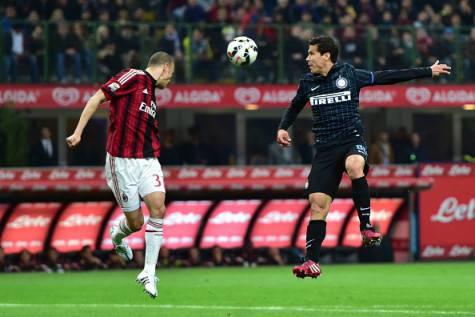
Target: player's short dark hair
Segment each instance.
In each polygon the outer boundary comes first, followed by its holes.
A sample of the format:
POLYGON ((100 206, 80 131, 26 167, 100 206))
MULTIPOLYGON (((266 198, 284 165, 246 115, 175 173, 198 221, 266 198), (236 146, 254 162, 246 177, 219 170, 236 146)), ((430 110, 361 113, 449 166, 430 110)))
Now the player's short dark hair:
POLYGON ((336 42, 332 37, 328 36, 319 36, 313 38, 309 40, 309 45, 317 45, 317 51, 321 54, 328 53, 326 52, 330 53, 330 58, 333 63, 336 63, 338 57, 339 51, 339 50, 338 46, 336 42))
POLYGON ((148 63, 148 67, 151 66, 158 66, 166 64, 173 64, 174 62, 174 60, 172 56, 165 52, 161 51, 154 53, 150 58, 148 63))

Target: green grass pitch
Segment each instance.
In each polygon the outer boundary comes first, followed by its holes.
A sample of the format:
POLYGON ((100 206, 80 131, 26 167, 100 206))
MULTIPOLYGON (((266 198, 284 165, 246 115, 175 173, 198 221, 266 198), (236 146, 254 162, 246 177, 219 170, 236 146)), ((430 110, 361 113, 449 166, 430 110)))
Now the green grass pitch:
POLYGON ((475 262, 451 263, 347 265, 322 265, 323 275, 318 280, 293 278, 290 267, 168 269, 160 270, 159 296, 157 300, 149 299, 135 281, 136 271, 104 271, 58 274, 37 273, 23 274, 0 274, 0 317, 36 316, 55 317, 93 317, 97 316, 114 317, 138 317, 215 316, 225 317, 280 316, 408 316, 424 317, 435 316, 475 316, 475 262))

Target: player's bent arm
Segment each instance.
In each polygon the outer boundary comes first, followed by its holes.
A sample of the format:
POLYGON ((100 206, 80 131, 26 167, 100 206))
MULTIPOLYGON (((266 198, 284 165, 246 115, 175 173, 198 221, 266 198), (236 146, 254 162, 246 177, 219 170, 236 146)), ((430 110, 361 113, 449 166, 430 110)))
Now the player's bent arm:
POLYGON ((78 123, 74 133, 77 134, 82 135, 82 133, 85 127, 90 119, 97 110, 100 104, 106 101, 106 97, 101 89, 99 89, 88 101, 85 106, 81 115, 78 123))
POLYGON ((88 122, 97 110, 100 104, 106 101, 106 97, 103 92, 103 91, 99 89, 87 102, 82 112, 74 133, 69 137, 66 140, 69 146, 75 146, 80 142, 83 131, 88 122))

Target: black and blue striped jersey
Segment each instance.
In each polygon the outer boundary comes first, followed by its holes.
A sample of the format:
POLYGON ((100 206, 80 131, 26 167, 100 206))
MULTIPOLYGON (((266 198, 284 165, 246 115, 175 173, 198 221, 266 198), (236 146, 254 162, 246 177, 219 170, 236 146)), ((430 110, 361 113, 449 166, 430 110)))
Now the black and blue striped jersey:
POLYGON ((335 64, 326 76, 307 73, 300 81, 296 96, 292 100, 290 105, 285 112, 278 128, 287 130, 293 123, 304 106, 309 103, 312 109, 313 123, 312 129, 316 136, 316 144, 324 144, 335 141, 343 141, 349 138, 362 137, 363 128, 359 112, 359 95, 360 89, 366 86, 390 84, 420 78, 432 76, 432 71, 430 67, 424 67, 407 69, 379 71, 372 72, 367 70, 357 69, 353 65, 346 64, 335 64))

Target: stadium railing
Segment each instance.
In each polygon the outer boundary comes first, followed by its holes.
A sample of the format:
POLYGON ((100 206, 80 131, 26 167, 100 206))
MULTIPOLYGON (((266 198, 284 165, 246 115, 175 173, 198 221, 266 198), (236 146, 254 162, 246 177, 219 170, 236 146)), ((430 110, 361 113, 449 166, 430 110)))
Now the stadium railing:
POLYGON ((176 83, 222 82, 295 83, 306 69, 306 41, 314 35, 329 34, 340 40, 340 61, 353 63, 357 67, 372 69, 388 69, 432 64, 437 59, 455 67, 455 76, 440 81, 463 83, 475 81, 475 39, 469 27, 452 28, 447 27, 379 26, 325 26, 313 24, 275 25, 268 24, 242 29, 236 25, 222 24, 180 24, 172 25, 153 23, 110 23, 70 21, 59 24, 44 21, 34 25, 21 20, 10 24, 6 23, 1 26, 1 57, 5 67, 1 77, 1 82, 86 82, 90 83, 101 82, 121 69, 127 67, 144 67, 148 57, 157 50, 165 50, 174 55, 176 60, 176 83), (227 43, 236 35, 246 35, 254 39, 259 47, 259 57, 253 67, 237 68, 227 62, 226 49, 227 43), (12 53, 11 33, 14 29, 25 37, 24 52, 20 55, 12 53), (58 28, 78 51, 65 53, 67 41, 58 39, 58 28), (166 39, 165 32, 169 32, 176 41, 166 39))

